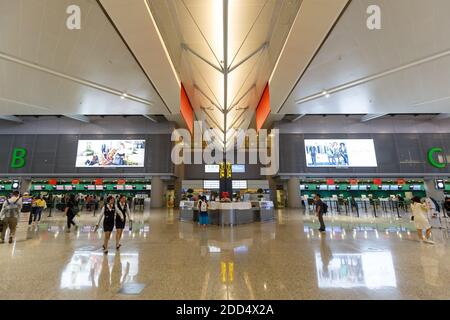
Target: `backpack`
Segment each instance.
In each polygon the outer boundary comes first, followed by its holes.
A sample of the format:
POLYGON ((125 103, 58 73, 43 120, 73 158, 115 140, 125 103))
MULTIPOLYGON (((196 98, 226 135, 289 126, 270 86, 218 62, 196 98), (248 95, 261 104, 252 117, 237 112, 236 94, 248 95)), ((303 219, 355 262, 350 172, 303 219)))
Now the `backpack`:
POLYGON ((325 214, 328 212, 328 205, 324 202, 322 202, 322 213, 325 214))
POLYGON ((6 217, 15 217, 19 216, 20 212, 18 201, 22 198, 18 198, 14 203, 10 203, 8 198, 6 201, 7 204, 5 210, 6 213, 5 214, 6 217))
POLYGON ((202 212, 206 212, 207 210, 207 203, 204 201, 202 201, 200 207, 200 211, 202 212))

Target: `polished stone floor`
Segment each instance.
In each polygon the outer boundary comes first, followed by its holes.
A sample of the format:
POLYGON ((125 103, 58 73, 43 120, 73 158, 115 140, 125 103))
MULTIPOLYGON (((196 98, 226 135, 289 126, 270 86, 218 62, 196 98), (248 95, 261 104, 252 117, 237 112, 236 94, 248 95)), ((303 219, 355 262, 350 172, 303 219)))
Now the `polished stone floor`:
POLYGON ((64 219, 60 213, 51 218, 44 218, 40 225, 29 230, 28 240, 0 245, 1 299, 390 299, 450 299, 450 241, 446 230, 434 229, 435 246, 418 242, 415 231, 408 219, 327 217, 328 231, 322 236, 316 231, 317 221, 297 210, 278 210, 276 222, 258 223, 231 228, 212 226, 204 230, 192 223, 178 222, 178 211, 165 209, 135 214, 134 230, 125 232, 122 250, 116 252, 112 241, 109 255, 104 256, 101 249, 101 232, 92 232, 96 219, 89 213, 83 213, 79 232, 64 233, 64 219))

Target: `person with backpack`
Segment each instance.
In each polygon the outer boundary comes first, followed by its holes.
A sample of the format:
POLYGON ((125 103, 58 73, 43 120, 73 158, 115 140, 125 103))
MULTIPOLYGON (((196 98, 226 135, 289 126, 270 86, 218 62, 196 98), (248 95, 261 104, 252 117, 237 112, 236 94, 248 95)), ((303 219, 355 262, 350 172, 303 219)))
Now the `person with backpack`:
POLYGON ((18 191, 14 191, 11 197, 4 202, 2 209, 0 212, 0 219, 3 226, 3 230, 2 230, 0 242, 4 244, 5 240, 6 232, 8 228, 10 229, 9 242, 11 244, 15 237, 16 229, 18 222, 18 220, 22 206, 22 200, 18 191))
POLYGON ((78 212, 78 205, 76 202, 75 197, 72 193, 66 201, 66 204, 64 212, 67 217, 67 228, 66 232, 70 234, 71 225, 74 225, 76 229, 77 228, 78 228, 77 224, 74 222, 74 218, 75 218, 78 212))
POLYGON ((208 215, 208 204, 206 198, 206 196, 202 196, 198 202, 197 206, 200 213, 199 216, 199 223, 200 225, 205 227, 207 226, 209 222, 208 215))
POLYGON ((326 227, 323 219, 323 215, 327 213, 328 209, 328 207, 321 199, 321 198, 320 194, 316 194, 314 200, 316 208, 315 209, 317 218, 318 217, 320 225, 319 232, 324 232, 326 231, 326 227))

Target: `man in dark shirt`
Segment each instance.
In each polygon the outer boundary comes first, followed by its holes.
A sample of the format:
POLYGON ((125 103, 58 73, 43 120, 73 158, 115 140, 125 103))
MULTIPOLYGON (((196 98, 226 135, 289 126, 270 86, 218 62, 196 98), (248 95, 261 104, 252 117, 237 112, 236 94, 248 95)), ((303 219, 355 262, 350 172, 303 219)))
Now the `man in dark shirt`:
POLYGON ((324 208, 323 201, 322 203, 321 196, 318 194, 316 194, 314 199, 316 207, 316 215, 318 218, 320 223, 320 227, 319 231, 321 232, 325 232, 325 226, 323 218, 324 208))

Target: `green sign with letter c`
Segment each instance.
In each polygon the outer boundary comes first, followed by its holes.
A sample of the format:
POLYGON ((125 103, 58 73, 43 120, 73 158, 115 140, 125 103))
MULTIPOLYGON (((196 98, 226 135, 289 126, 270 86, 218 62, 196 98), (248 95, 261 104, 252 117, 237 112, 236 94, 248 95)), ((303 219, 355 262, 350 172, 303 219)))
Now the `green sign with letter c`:
POLYGON ((436 147, 434 148, 429 149, 428 154, 428 163, 432 166, 439 169, 443 169, 446 168, 447 164, 448 163, 442 163, 435 160, 434 155, 438 153, 442 153, 444 150, 441 148, 436 147))

